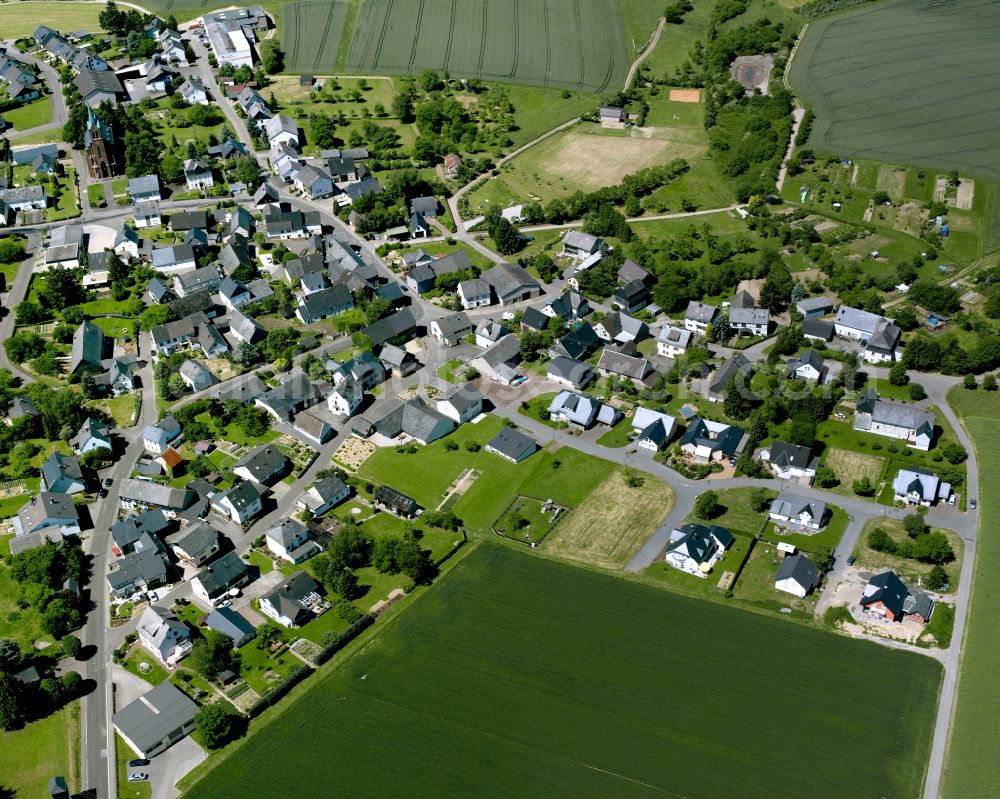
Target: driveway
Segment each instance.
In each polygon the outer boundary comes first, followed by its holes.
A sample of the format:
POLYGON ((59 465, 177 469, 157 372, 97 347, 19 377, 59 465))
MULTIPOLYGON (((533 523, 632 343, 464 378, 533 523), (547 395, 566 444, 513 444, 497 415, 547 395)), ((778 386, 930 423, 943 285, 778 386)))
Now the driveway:
POLYGON ((181 795, 181 791, 175 787, 177 782, 186 775, 196 766, 205 760, 207 756, 205 752, 189 735, 161 754, 153 758, 149 766, 142 769, 149 774, 152 791, 152 799, 172 799, 181 795))

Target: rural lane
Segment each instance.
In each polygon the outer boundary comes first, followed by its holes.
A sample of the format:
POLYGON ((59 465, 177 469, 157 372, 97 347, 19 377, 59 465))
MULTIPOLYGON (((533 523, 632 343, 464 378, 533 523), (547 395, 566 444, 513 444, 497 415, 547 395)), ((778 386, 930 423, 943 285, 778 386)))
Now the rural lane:
POLYGON ((628 91, 641 64, 655 48, 666 23, 665 17, 660 17, 656 28, 647 44, 631 65, 623 87, 623 91, 628 91))

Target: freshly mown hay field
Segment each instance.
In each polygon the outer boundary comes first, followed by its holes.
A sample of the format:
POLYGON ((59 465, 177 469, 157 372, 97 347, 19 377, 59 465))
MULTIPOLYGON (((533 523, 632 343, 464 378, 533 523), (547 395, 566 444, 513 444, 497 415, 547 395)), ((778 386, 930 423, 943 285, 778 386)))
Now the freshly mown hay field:
MULTIPOLYGON (((620 85, 628 69, 622 14, 618 0, 418 0, 406 4, 392 0, 366 0, 360 7, 347 52, 345 66, 348 73, 405 74, 427 69, 448 70, 453 77, 498 80, 546 86, 565 86, 598 93, 620 85)), ((296 53, 291 54, 292 64, 302 57, 296 53)))
POLYGON ((946 799, 992 795, 1000 781, 1000 763, 995 754, 1000 743, 1000 732, 996 710, 1000 703, 1000 685, 996 678, 996 664, 1000 658, 1000 638, 996 634, 995 616, 1000 612, 1000 586, 992 577, 1000 566, 1000 453, 995 443, 1000 416, 1000 395, 979 390, 970 391, 958 386, 949 393, 948 402, 964 420, 965 426, 976 447, 980 478, 979 503, 980 521, 976 547, 975 575, 966 624, 958 686, 958 694, 941 794, 946 799))
POLYGON ((311 680, 258 729, 215 759, 215 766, 184 794, 190 799, 219 799, 324 794, 334 780, 340 793, 377 796, 769 797, 917 796, 920 792, 941 668, 932 659, 834 635, 563 564, 504 546, 482 543, 434 586, 377 631, 365 645, 350 651, 311 680))
POLYGON ((891 0, 812 22, 792 62, 789 80, 817 115, 809 144, 835 154, 900 163, 916 163, 1000 180, 1000 144, 993 133, 1000 124, 1000 84, 996 81, 995 44, 1000 35, 1000 17, 992 0, 957 0, 945 4, 931 0, 891 0))

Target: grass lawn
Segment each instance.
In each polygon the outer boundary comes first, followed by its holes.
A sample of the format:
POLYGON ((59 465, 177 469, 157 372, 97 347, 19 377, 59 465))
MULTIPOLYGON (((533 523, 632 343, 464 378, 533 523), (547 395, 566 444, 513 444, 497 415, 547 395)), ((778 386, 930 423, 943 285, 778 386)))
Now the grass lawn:
POLYGON ((100 183, 92 183, 87 185, 87 194, 90 206, 93 208, 99 207, 104 200, 105 194, 104 189, 104 185, 100 183))
POLYGON ((139 402, 140 393, 136 392, 106 399, 103 402, 108 412, 114 420, 115 425, 121 429, 124 429, 132 425, 135 412, 139 402))
POLYGON ((12 578, 10 567, 5 563, 0 563, 0 638, 12 638, 25 650, 30 650, 34 641, 48 639, 47 635, 43 633, 40 621, 40 614, 33 608, 22 609, 18 607, 17 601, 20 591, 20 585, 12 578))
POLYGON ((445 256, 455 252, 460 249, 465 251, 471 264, 485 271, 493 265, 489 259, 477 250, 462 243, 449 244, 445 241, 429 242, 422 244, 418 241, 413 244, 397 251, 401 257, 405 254, 422 249, 428 254, 437 258, 445 256))
MULTIPOLYGON (((533 419, 553 428, 558 428, 561 423, 553 421, 549 418, 545 418, 542 414, 546 411, 558 392, 547 392, 532 397, 528 402, 528 407, 519 407, 519 412, 525 416, 533 419)), ((535 371, 529 363, 526 367, 535 371)), ((544 371, 540 371, 539 374, 544 374, 544 371)), ((541 370, 542 366, 538 368, 541 370)))
POLYGON ((58 177, 58 187, 54 205, 51 201, 45 212, 45 220, 51 222, 72 218, 81 215, 77 195, 77 189, 74 182, 75 171, 67 168, 65 176, 58 177))
POLYGON ((397 454, 394 448, 381 448, 365 461, 357 475, 363 479, 386 484, 411 496, 423 507, 434 508, 441 502, 448 487, 465 468, 474 468, 482 474, 452 509, 463 520, 468 530, 475 533, 487 533, 492 523, 518 494, 552 499, 566 506, 576 506, 616 468, 613 464, 583 454, 568 448, 538 452, 519 464, 512 464, 484 450, 469 452, 464 447, 465 442, 474 442, 482 447, 498 433, 502 425, 497 417, 489 417, 475 425, 465 425, 452 435, 424 447, 419 447, 416 454, 397 454), (460 446, 458 450, 448 451, 444 445, 452 441, 460 446))
POLYGON ((23 494, 17 496, 7 497, 0 500, 0 519, 5 519, 16 515, 22 506, 32 499, 30 494, 23 494))
POLYGON ((942 667, 931 659, 729 608, 534 556, 513 547, 482 543, 461 560, 433 589, 404 604, 402 610, 304 684, 302 690, 255 724, 260 727, 209 761, 191 780, 186 799, 222 799, 322 792, 331 772, 338 774, 342 791, 364 793, 377 783, 380 796, 413 792, 430 796, 710 796, 771 797, 792 761, 811 764, 796 774, 795 795, 913 796, 920 790, 930 742, 924 731, 933 718, 942 667), (265 770, 254 766, 302 739, 312 741, 314 758, 287 758, 265 770), (675 682, 696 673, 712 690, 677 691, 675 682), (883 757, 869 757, 871 735, 882 741, 883 757), (378 739, 379 757, 356 742, 378 739), (867 691, 856 691, 860 673, 867 675, 867 691), (728 733, 720 740, 718 724, 723 717, 728 733), (713 751, 712 768, 705 768, 705 751, 713 751), (322 757, 326 769, 316 771, 315 758, 322 757), (799 712, 807 697, 812 712, 799 712))
POLYGON ((445 381, 456 384, 462 382, 461 378, 454 372, 463 365, 463 361, 456 359, 452 359, 447 362, 437 369, 437 376, 445 381))
POLYGON ((117 775, 117 795, 122 799, 149 799, 151 795, 151 785, 148 781, 138 782, 128 782, 128 761, 140 757, 121 736, 116 733, 115 737, 116 743, 117 775))
MULTIPOLYGON (((341 632, 347 629, 348 625, 346 621, 340 617, 331 609, 319 617, 310 621, 299 630, 301 636, 315 643, 320 644, 324 635, 329 632, 341 632)), ((370 583, 370 578, 366 573, 368 569, 357 570, 360 584, 370 583)), ((404 583, 409 579, 404 576, 396 575, 393 580, 404 583)), ((355 602, 359 607, 366 604, 367 596, 355 602)), ((367 603, 366 609, 380 597, 373 596, 367 603)), ((293 654, 287 657, 297 660, 293 654)))
POLYGON ((49 799, 48 780, 54 775, 64 775, 70 789, 79 789, 78 769, 79 749, 79 702, 77 701, 44 718, 34 722, 19 730, 4 732, 0 737, 0 762, 3 772, 0 783, 6 791, 4 795, 24 799, 49 799))
POLYGON ((775 531, 775 526, 772 522, 767 524, 762 537, 774 543, 787 542, 806 552, 813 552, 819 547, 835 547, 842 537, 847 527, 849 520, 846 513, 841 508, 828 505, 831 514, 829 522, 825 528, 819 532, 811 535, 801 534, 778 535, 775 531))
POLYGON ((136 643, 124 664, 124 668, 131 673, 142 678, 153 685, 157 685, 164 681, 169 676, 167 671, 156 659, 153 655, 140 644, 136 643))
MULTIPOLYGON (((270 429, 260 436, 247 436, 241 428, 234 423, 230 423, 226 428, 221 438, 239 446, 252 447, 271 442, 280 437, 280 433, 274 430, 270 429)), ((207 423, 211 422, 208 411, 195 417, 200 421, 207 423)))
POLYGON ((257 693, 262 695, 282 682, 302 664, 300 660, 286 649, 273 656, 266 650, 256 648, 256 642, 252 640, 238 650, 241 664, 241 676, 257 693))
MULTIPOLYGON (((50 123, 53 116, 53 101, 51 96, 45 96, 21 106, 4 112, 3 116, 14 129, 20 131, 29 129, 50 123)), ((0 25, 2 25, 3 14, 0 12, 0 25)))
POLYGON ((624 418, 597 440, 597 444, 607 447, 625 447, 631 443, 632 422, 631 417, 624 418))
MULTIPOLYGON (((753 511, 750 506, 750 498, 756 489, 750 488, 736 488, 717 492, 718 501, 724 512, 720 515, 708 521, 696 516, 692 513, 688 520, 702 524, 717 524, 727 528, 732 532, 740 532, 753 536, 757 535, 762 530, 767 519, 767 511, 759 513, 753 511)), ((777 495, 773 492, 767 491, 769 498, 777 495)))
MULTIPOLYGON (((919 578, 924 577, 931 571, 933 565, 874 551, 867 546, 868 533, 877 528, 882 528, 893 540, 902 541, 908 538, 901 521, 888 518, 870 520, 866 525, 852 553, 857 559, 857 567, 879 572, 889 569, 896 571, 904 582, 915 584, 919 578)), ((952 531, 932 527, 932 531, 943 533, 947 537, 955 555, 955 560, 947 564, 943 564, 954 586, 961 571, 964 548, 964 543, 961 537, 952 531)))
POLYGON ((703 597, 722 597, 723 592, 719 587, 719 581, 725 572, 739 573, 753 545, 753 539, 744 535, 735 535, 733 543, 721 561, 717 562, 708 576, 703 578, 684 572, 669 565, 661 558, 655 561, 642 572, 642 576, 662 587, 682 593, 703 597))
POLYGON ((769 542, 758 542, 746 562, 733 591, 734 598, 759 608, 784 613, 790 611, 793 616, 805 619, 813 619, 818 591, 802 600, 785 592, 777 591, 774 587, 774 577, 779 565, 777 548, 769 542))
POLYGON ((61 2, 57 4, 46 5, 41 9, 37 5, 29 3, 11 3, 0 6, 0 28, 4 33, 4 37, 12 39, 30 37, 41 23, 65 32, 83 29, 94 31, 99 31, 98 16, 103 7, 87 3, 61 2))

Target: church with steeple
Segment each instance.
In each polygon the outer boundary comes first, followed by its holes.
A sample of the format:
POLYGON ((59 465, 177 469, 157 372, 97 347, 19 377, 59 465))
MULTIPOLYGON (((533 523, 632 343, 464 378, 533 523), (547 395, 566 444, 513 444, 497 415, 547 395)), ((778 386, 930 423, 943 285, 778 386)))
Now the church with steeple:
POLYGON ((84 147, 86 154, 89 176, 96 179, 105 179, 124 174, 124 161, 117 141, 110 126, 98 118, 94 113, 92 108, 88 108, 87 127, 84 136, 84 147))

